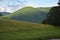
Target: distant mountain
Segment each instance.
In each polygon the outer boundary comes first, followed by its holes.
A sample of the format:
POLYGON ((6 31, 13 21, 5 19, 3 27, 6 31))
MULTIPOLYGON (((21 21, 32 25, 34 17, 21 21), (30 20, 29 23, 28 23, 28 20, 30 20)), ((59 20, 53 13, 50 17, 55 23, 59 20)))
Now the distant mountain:
POLYGON ((39 10, 41 8, 37 9, 39 8, 28 7, 24 7, 26 8, 23 8, 19 10, 18 10, 15 12, 9 15, 8 15, 1 18, 8 18, 13 20, 17 20, 30 22, 40 23, 41 22, 46 18, 47 14, 46 12, 39 10))
POLYGON ((0 12, 0 15, 1 13, 3 17, 4 16, 10 14, 9 12, 0 12))

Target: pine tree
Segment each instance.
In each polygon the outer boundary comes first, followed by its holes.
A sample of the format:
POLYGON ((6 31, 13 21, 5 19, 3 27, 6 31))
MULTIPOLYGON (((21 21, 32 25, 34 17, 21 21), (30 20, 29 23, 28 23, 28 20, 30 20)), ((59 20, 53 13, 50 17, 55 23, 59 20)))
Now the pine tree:
POLYGON ((50 11, 48 13, 47 17, 43 22, 44 24, 48 24, 58 26, 60 26, 60 6, 55 6, 57 7, 52 7, 50 11))
POLYGON ((1 12, 0 15, 1 16, 2 16, 1 12))

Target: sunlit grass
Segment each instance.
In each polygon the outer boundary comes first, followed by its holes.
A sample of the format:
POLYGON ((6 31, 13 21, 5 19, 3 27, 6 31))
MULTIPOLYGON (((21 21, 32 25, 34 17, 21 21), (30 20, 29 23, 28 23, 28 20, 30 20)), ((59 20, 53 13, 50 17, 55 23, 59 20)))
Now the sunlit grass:
POLYGON ((0 19, 0 40, 46 40, 52 38, 50 39, 56 38, 60 38, 60 27, 56 27, 51 25, 49 25, 45 24, 47 25, 35 23, 29 22, 18 21, 6 19, 0 19))

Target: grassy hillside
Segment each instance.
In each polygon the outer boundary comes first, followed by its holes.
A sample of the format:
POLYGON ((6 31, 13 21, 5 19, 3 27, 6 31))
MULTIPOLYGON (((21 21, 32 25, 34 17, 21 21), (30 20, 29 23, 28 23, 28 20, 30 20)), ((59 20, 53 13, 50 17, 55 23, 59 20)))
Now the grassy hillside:
POLYGON ((41 8, 36 8, 38 9, 43 12, 44 12, 48 13, 51 8, 52 7, 39 7, 41 8))
POLYGON ((45 10, 48 11, 50 9, 48 8, 36 8, 30 7, 26 7, 24 8, 23 8, 17 11, 12 14, 5 16, 2 18, 7 18, 15 20, 19 20, 23 21, 32 22, 38 23, 42 22, 45 17, 46 19, 47 12, 43 11, 45 10))
POLYGON ((6 19, 0 19, 0 32, 3 31, 1 32, 10 31, 18 31, 23 30, 21 31, 26 30, 32 30, 36 29, 35 30, 40 28, 44 28, 43 27, 45 28, 49 28, 51 27, 47 27, 50 25, 45 25, 36 23, 28 22, 19 21, 6 19), (44 27, 44 26, 45 26, 46 27, 44 27), (26 28, 26 29, 25 30, 25 28, 26 28))
POLYGON ((60 27, 55 27, 51 25, 47 25, 35 23, 28 22, 18 21, 6 19, 0 19, 0 40, 46 40, 50 38, 52 39, 55 38, 60 38, 60 27))

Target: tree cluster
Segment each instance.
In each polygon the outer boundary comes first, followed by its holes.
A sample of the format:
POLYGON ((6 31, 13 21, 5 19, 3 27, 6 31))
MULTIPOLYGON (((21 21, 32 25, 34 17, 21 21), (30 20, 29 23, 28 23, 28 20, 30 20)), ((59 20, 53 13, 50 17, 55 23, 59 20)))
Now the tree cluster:
POLYGON ((52 7, 48 13, 47 18, 43 20, 42 24, 43 23, 44 24, 48 24, 58 26, 60 26, 60 6, 55 6, 57 7, 52 7))

